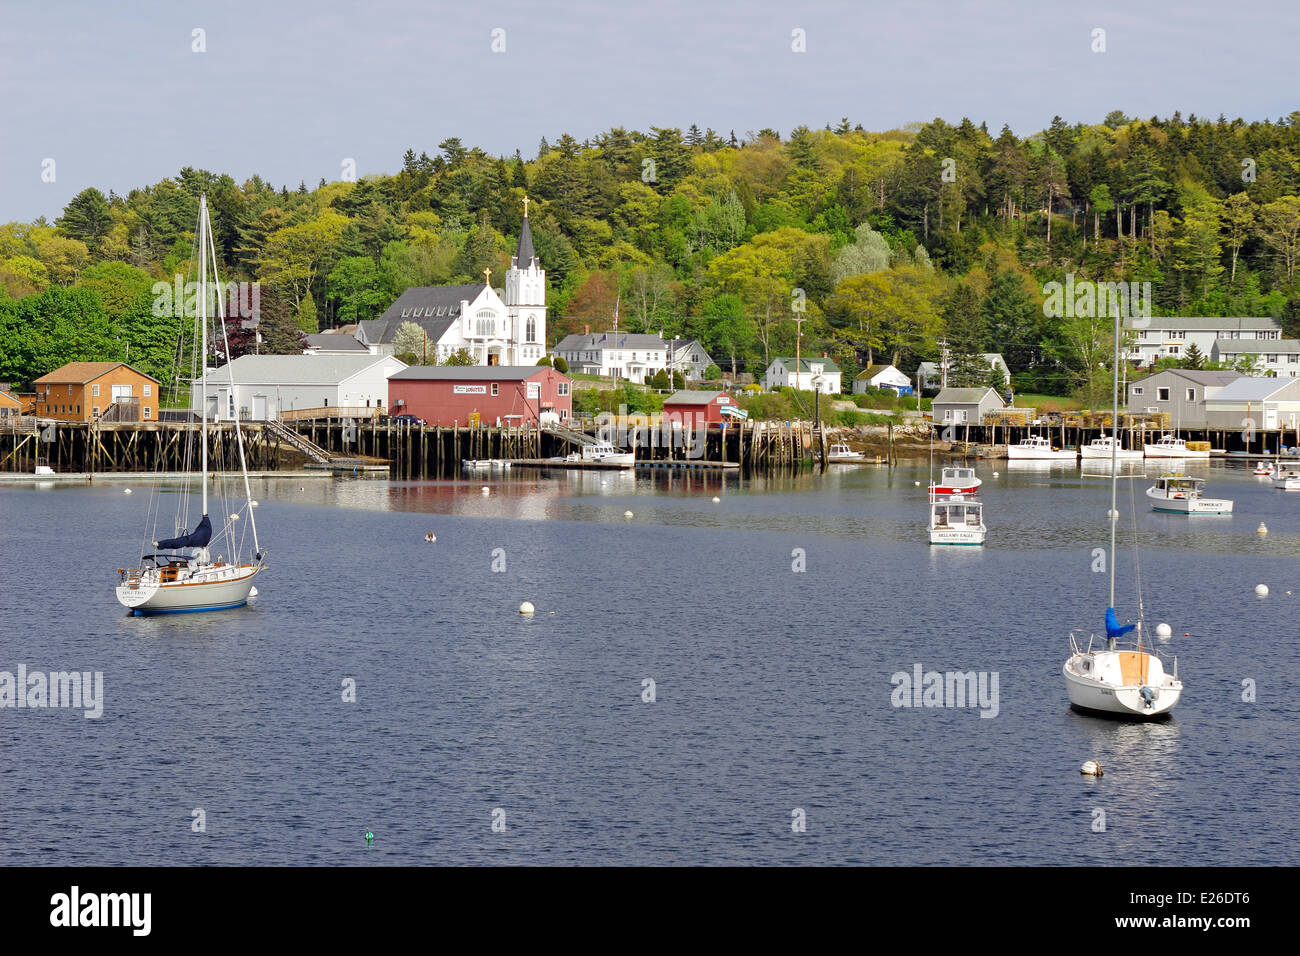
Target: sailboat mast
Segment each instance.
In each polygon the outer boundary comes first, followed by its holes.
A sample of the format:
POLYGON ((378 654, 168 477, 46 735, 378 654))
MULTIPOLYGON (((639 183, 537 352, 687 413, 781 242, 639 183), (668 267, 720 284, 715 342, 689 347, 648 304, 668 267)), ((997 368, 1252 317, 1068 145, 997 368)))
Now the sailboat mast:
POLYGON ((1112 424, 1112 492, 1110 512, 1111 529, 1110 552, 1110 607, 1115 608, 1115 598, 1116 533, 1118 520, 1117 499, 1118 472, 1119 398, 1120 330, 1120 313, 1117 303, 1114 312, 1114 346, 1112 424))
POLYGON ((202 514, 207 517, 208 511, 208 431, 206 391, 206 328, 206 255, 204 254, 207 216, 206 193, 200 199, 199 249, 200 283, 198 301, 201 329, 199 350, 200 390, 200 399, 202 417, 201 434, 202 460, 202 514))
MULTIPOLYGON (((209 239, 209 252, 211 256, 212 272, 217 289, 217 317, 219 321, 230 387, 230 394, 235 397, 236 391, 231 354, 225 320, 226 313, 217 266, 215 243, 206 210, 204 210, 204 221, 209 239)), ((237 414, 234 419, 235 433, 245 494, 245 500, 248 505, 248 518, 252 534, 255 553, 260 560, 261 552, 257 534, 256 522, 251 503, 252 499, 242 435, 240 418, 237 414)))

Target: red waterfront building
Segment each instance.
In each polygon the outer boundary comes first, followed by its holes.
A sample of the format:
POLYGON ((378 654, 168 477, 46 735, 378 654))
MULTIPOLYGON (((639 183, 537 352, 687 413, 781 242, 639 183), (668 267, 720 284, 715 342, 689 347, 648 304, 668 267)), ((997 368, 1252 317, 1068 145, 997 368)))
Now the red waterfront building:
POLYGON ((723 408, 736 408, 735 400, 724 391, 711 391, 681 390, 673 393, 665 399, 663 409, 664 416, 671 419, 677 415, 684 426, 694 426, 700 423, 707 425, 720 425, 724 420, 723 408))
POLYGON ((572 380, 549 366, 411 366, 389 377, 389 410, 392 415, 410 414, 432 425, 463 425, 475 422, 490 425, 537 424, 554 414, 554 421, 567 422, 572 416, 572 380))

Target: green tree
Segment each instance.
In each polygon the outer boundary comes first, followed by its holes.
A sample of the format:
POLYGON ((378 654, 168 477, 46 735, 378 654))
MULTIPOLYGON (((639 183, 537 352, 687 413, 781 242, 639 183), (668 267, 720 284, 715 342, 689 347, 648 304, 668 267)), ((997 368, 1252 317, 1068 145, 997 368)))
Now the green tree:
POLYGON ((112 227, 111 210, 108 201, 98 189, 91 187, 81 191, 65 207, 63 215, 55 221, 63 236, 81 241, 92 251, 97 251, 112 227))
POLYGON ((1289 195, 1266 204, 1260 210, 1260 233, 1265 243, 1276 251, 1282 263, 1286 278, 1288 289, 1293 288, 1297 257, 1300 257, 1300 197, 1289 195))
POLYGON ((304 333, 311 334, 319 332, 319 321, 316 307, 312 295, 308 291, 299 302, 296 314, 297 325, 304 333))
POLYGON ((336 317, 339 324, 347 324, 375 317, 387 304, 389 296, 384 279, 373 260, 365 256, 343 258, 328 275, 326 282, 327 295, 337 303, 336 317))
POLYGON ((554 359, 553 366, 557 371, 563 374, 567 374, 569 370, 569 367, 566 359, 561 356, 556 356, 554 359))

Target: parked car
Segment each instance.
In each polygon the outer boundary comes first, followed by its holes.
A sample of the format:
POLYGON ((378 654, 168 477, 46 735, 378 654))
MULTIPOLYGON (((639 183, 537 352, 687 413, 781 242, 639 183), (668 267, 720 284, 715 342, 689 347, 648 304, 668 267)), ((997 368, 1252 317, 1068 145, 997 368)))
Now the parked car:
POLYGON ((423 426, 427 425, 426 421, 410 414, 400 414, 392 417, 392 421, 396 423, 423 426))

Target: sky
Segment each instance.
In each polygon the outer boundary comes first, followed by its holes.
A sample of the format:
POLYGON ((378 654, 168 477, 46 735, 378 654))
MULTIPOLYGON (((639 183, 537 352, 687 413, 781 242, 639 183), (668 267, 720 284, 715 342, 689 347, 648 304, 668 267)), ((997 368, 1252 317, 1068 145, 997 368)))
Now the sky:
POLYGON ((406 148, 435 155, 438 143, 451 136, 496 155, 535 156, 540 139, 568 133, 581 141, 610 128, 711 127, 725 136, 771 127, 785 135, 800 123, 816 128, 843 118, 874 131, 932 119, 984 121, 995 135, 1005 124, 1022 137, 1046 127, 1058 113, 1068 122, 1098 123, 1113 109, 1142 118, 1172 114, 1274 120, 1300 108, 1296 42, 1300 5, 1288 0, 1247 3, 1050 0, 795 2, 788 0, 531 0, 371 0, 350 2, 137 0, 6 0, 0 20, 0 222, 55 218, 75 194, 89 186, 124 194, 191 166, 230 174, 240 184, 255 173, 277 186, 340 179, 349 159, 359 175, 397 172, 406 148), (1097 30, 1104 30, 1104 52, 1095 52, 1097 30))

